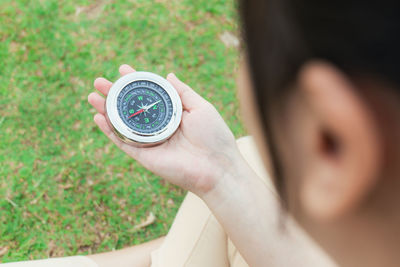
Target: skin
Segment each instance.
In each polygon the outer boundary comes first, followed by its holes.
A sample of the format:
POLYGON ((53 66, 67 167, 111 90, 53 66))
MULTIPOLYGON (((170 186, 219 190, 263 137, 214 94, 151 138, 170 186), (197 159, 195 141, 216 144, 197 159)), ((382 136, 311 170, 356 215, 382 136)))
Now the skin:
MULTIPOLYGON (((287 187, 290 216, 285 217, 283 232, 279 201, 271 190, 264 186, 241 157, 232 134, 214 107, 171 73, 167 78, 180 94, 184 109, 182 123, 177 133, 164 144, 151 148, 136 148, 122 143, 112 132, 104 117, 104 98, 96 93, 89 94, 89 101, 98 111, 94 118, 97 125, 116 145, 147 168, 167 180, 195 193, 205 201, 250 266, 374 266, 395 266, 400 261, 398 251, 400 214, 398 194, 400 183, 397 178, 400 171, 397 163, 400 159, 399 126, 399 98, 382 82, 369 81, 364 77, 348 77, 337 68, 326 62, 310 61, 302 67, 292 93, 281 108, 272 115, 279 157, 282 163, 287 187)), ((238 81, 243 114, 248 122, 249 131, 255 138, 266 166, 270 166, 268 152, 255 108, 247 69, 244 63, 238 81)), ((106 97, 112 82, 99 77, 95 82, 96 89, 106 97)), ((121 76, 133 71, 131 67, 124 65, 120 67, 121 76)))

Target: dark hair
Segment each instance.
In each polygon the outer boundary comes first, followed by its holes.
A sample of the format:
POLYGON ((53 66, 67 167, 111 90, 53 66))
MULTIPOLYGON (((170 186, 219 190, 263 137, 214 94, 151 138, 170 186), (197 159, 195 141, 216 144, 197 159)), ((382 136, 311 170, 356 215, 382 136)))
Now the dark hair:
POLYGON ((299 69, 306 61, 315 58, 329 61, 349 75, 373 75, 398 85, 400 84, 399 70, 400 66, 400 4, 396 1, 360 1, 286 0, 241 0, 239 6, 242 22, 242 27, 253 86, 263 129, 266 135, 274 168, 275 184, 285 205, 286 194, 282 168, 278 158, 273 133, 271 129, 271 117, 275 108, 281 104, 285 94, 292 88, 290 84, 295 82, 296 76, 299 69))

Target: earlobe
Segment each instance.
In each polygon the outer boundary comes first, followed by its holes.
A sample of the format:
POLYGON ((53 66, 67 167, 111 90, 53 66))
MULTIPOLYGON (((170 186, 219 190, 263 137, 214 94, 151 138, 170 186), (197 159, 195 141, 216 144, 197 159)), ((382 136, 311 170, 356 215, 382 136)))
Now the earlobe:
POLYGON ((305 65, 300 72, 298 81, 302 92, 311 111, 315 116, 317 126, 314 130, 311 151, 313 163, 308 165, 301 177, 300 200, 304 209, 315 218, 330 220, 351 212, 358 208, 366 197, 371 191, 377 180, 380 169, 381 148, 379 134, 373 114, 369 110, 368 106, 358 94, 358 90, 345 75, 333 66, 325 62, 315 61, 305 65))

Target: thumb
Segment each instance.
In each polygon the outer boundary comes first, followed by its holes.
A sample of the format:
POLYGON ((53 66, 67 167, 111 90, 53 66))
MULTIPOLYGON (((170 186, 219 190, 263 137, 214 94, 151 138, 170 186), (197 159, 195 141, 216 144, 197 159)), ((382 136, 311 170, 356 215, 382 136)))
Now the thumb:
POLYGON ((191 88, 187 85, 178 79, 175 74, 171 73, 167 75, 167 79, 174 87, 178 93, 181 99, 184 109, 189 111, 205 103, 207 103, 207 101, 198 94, 191 88))

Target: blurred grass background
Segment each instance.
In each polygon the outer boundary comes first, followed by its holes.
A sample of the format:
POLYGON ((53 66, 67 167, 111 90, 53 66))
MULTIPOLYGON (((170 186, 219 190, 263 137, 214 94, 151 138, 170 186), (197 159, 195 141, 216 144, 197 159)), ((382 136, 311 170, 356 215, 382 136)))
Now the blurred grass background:
POLYGON ((140 0, 122 1, 46 0, 39 1, 17 0, 0 0, 0 237, 0 262, 100 252, 137 244, 166 234, 185 192, 159 179, 116 148, 97 128, 92 119, 94 111, 87 103, 87 95, 94 90, 92 84, 95 77, 103 76, 113 81, 118 79, 118 66, 126 62, 139 70, 147 70, 163 75, 173 72, 216 106, 237 137, 244 134, 238 115, 234 76, 238 63, 238 33, 236 9, 234 0, 162 0, 156 1, 140 0), (155 221, 146 227, 140 227, 150 216, 154 213, 155 221))

